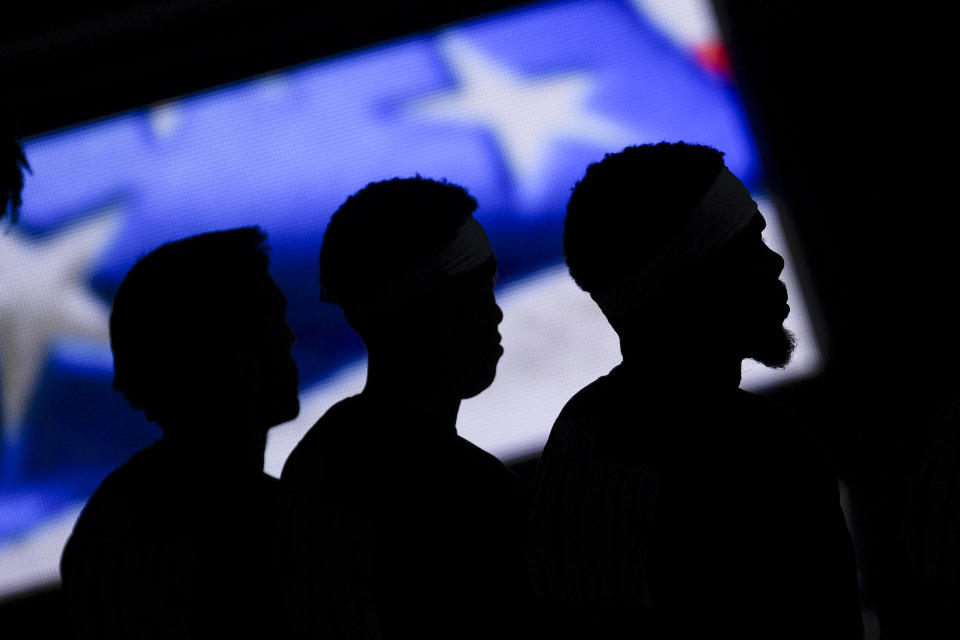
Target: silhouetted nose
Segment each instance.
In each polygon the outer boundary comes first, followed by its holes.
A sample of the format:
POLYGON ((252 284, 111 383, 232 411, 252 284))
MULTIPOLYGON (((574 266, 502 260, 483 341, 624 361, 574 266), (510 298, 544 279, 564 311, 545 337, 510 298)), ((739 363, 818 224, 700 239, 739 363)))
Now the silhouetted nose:
POLYGON ((496 324, 499 325, 502 321, 504 317, 502 310, 497 303, 494 304, 496 320, 496 324))
POLYGON ((777 277, 781 274, 785 266, 785 261, 781 255, 764 244, 767 253, 777 277))

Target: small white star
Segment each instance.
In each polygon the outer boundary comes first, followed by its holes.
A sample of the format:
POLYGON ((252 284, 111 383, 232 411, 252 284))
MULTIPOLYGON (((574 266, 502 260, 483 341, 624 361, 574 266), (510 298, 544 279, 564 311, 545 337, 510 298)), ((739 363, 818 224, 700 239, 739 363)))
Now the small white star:
POLYGON ((179 130, 183 120, 182 110, 179 104, 175 102, 169 102, 154 107, 149 110, 147 114, 147 120, 153 134, 159 140, 166 140, 172 138, 179 130))
POLYGON ((455 35, 447 35, 439 44, 460 85, 455 92, 419 100, 411 106, 412 113, 417 116, 462 123, 481 124, 492 130, 512 172, 521 205, 534 205, 549 185, 544 169, 548 163, 551 142, 562 139, 581 141, 609 151, 618 151, 642 137, 612 119, 590 111, 586 103, 593 93, 595 83, 586 73, 567 73, 541 77, 522 77, 484 55, 476 46, 455 35))
POLYGON ((5 440, 16 441, 52 342, 62 337, 79 338, 109 344, 109 307, 88 289, 89 271, 114 234, 120 217, 115 211, 107 210, 60 232, 55 237, 39 242, 28 241, 12 229, 0 233, 0 399, 5 440))

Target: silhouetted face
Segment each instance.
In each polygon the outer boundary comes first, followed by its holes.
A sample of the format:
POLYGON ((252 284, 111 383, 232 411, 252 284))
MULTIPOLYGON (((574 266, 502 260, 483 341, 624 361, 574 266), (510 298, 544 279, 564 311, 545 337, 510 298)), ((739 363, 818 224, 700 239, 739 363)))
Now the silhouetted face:
POLYGON ((758 210, 748 226, 719 250, 708 264, 706 287, 714 313, 724 334, 722 338, 733 340, 745 358, 752 358, 770 367, 782 367, 788 363, 795 344, 794 338, 782 325, 789 312, 786 287, 779 277, 784 267, 784 259, 764 243, 761 233, 767 224, 758 210))
POLYGON ((475 396, 491 385, 495 377, 497 364, 503 353, 498 326, 504 317, 494 297, 494 284, 497 262, 493 257, 484 264, 447 282, 431 297, 435 301, 428 324, 431 328, 420 339, 429 342, 428 351, 432 353, 441 374, 447 378, 457 396, 464 399, 475 396))
POLYGON ((286 298, 270 276, 265 275, 257 284, 253 301, 252 325, 249 330, 251 351, 254 367, 253 378, 248 388, 256 397, 251 400, 258 414, 258 424, 269 427, 295 418, 299 412, 298 385, 298 370, 291 353, 295 337, 285 318, 286 308, 286 298))

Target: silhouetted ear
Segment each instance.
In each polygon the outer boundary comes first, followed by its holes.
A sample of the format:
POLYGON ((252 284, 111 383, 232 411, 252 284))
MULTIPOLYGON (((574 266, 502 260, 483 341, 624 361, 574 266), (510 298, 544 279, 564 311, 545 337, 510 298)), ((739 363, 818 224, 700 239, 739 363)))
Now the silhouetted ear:
POLYGON ((244 346, 235 350, 230 353, 230 367, 226 374, 238 387, 236 391, 238 395, 242 393, 255 395, 263 392, 266 387, 266 383, 264 379, 265 374, 262 361, 253 349, 244 346))

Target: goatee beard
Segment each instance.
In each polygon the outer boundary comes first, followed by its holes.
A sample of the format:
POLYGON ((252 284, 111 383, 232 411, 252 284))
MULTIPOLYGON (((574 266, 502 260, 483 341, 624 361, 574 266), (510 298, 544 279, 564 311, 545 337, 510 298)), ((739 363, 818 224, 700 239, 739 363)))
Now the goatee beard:
POLYGON ((789 363, 796 347, 797 339, 793 333, 781 325, 778 331, 770 336, 763 344, 756 345, 748 357, 768 367, 776 369, 782 369, 789 363))

